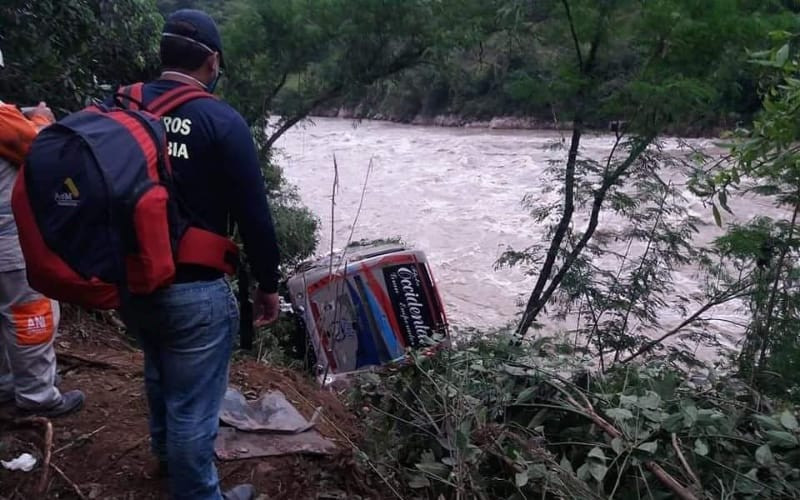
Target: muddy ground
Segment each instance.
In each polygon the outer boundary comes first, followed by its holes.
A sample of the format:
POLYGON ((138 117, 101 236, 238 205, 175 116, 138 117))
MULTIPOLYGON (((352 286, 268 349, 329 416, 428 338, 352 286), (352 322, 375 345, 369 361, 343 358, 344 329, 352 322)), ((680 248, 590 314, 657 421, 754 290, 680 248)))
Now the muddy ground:
MULTIPOLYGON (((143 392, 142 357, 113 323, 101 317, 67 310, 64 315, 60 334, 56 342, 63 390, 79 388, 87 394, 86 406, 76 415, 51 420, 54 429, 51 464, 45 495, 36 492, 42 473, 42 432, 38 427, 13 425, 8 422, 15 417, 13 405, 0 406, 0 457, 6 461, 27 450, 40 460, 32 472, 10 472, 0 468, 0 499, 75 498, 102 499, 166 499, 166 484, 156 476, 155 464, 150 454, 147 427, 147 407, 143 392)), ((298 373, 265 365, 239 354, 231 369, 230 383, 251 397, 270 389, 280 389, 307 419, 319 406, 323 409, 323 418, 316 427, 322 434, 340 445, 341 452, 332 457, 292 456, 217 463, 223 488, 243 482, 255 484, 262 499, 376 499, 385 498, 379 481, 357 465, 351 443, 359 443, 359 422, 351 415, 335 393, 319 390, 313 381, 298 373)))

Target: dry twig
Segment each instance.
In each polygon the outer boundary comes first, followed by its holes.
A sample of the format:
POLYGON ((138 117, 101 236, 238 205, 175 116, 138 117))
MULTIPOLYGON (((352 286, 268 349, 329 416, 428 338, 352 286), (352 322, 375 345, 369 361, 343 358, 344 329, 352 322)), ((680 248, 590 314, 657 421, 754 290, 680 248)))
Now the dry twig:
MULTIPOLYGON (((350 445, 352 450, 358 453, 363 453, 359 447, 353 441, 333 420, 329 419, 326 415, 322 414, 321 418, 329 425, 350 445)), ((364 454, 367 464, 373 471, 384 483, 398 499, 403 499, 403 497, 385 476, 369 458, 364 454)), ((294 387, 288 386, 295 394, 298 399, 313 407, 313 404, 302 394, 296 389, 294 387)))
POLYGON ((671 433, 671 439, 673 448, 681 463, 684 469, 696 486, 702 491, 702 484, 697 476, 689 465, 684 455, 681 450, 679 441, 677 437, 676 433, 671 433))
MULTIPOLYGON (((652 473, 681 500, 698 500, 698 497, 688 488, 678 481, 654 461, 647 461, 644 465, 652 473)), ((581 405, 562 387, 560 387, 556 384, 551 384, 555 387, 563 394, 569 403, 582 411, 599 427, 608 435, 613 438, 622 438, 624 434, 598 414, 589 402, 587 408, 581 405)))
POLYGON ((76 438, 71 442, 61 447, 53 452, 53 455, 56 455, 76 445, 78 442, 87 440, 103 430, 108 426, 104 425, 99 428, 89 433, 81 435, 76 438))
POLYGON ((53 463, 49 464, 63 480, 70 485, 79 498, 83 500, 87 500, 87 497, 83 494, 78 485, 68 478, 64 472, 58 466, 53 463))
POLYGON ((85 364, 90 366, 100 368, 116 369, 120 368, 116 365, 105 361, 93 359, 78 355, 64 352, 59 352, 56 357, 69 360, 76 362, 85 364))
POLYGON ((35 493, 42 499, 46 492, 48 482, 49 468, 52 453, 53 429, 52 424, 48 418, 34 416, 10 420, 4 419, 1 421, 16 427, 42 427, 43 433, 42 451, 43 461, 42 473, 35 493))

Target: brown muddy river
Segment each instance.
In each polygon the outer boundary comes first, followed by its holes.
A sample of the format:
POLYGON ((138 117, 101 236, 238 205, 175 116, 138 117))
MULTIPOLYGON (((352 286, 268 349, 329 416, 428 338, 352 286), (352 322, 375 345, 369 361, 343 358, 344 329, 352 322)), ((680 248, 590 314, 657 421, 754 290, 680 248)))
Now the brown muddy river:
MULTIPOLYGON (((370 121, 354 122, 346 119, 318 118, 296 127, 279 140, 277 157, 289 180, 298 187, 302 199, 321 220, 319 254, 330 251, 331 189, 334 174, 333 154, 338 161, 340 186, 336 202, 334 247, 345 246, 359 205, 364 177, 371 159, 373 163, 362 210, 354 234, 354 240, 400 236, 406 243, 425 251, 446 304, 449 320, 454 327, 500 327, 515 321, 520 310, 520 302, 526 298, 536 280, 519 268, 495 270, 495 262, 507 246, 522 249, 540 241, 545 228, 537 224, 520 202, 529 194, 544 203, 554 201, 556 194, 543 192, 548 181, 543 172, 551 160, 564 159, 567 152, 546 148, 561 135, 557 132, 422 127, 370 121)), ((727 345, 738 337, 742 327, 735 325, 745 319, 741 304, 728 304, 714 309, 708 329, 727 345)), ((703 220, 696 243, 703 244, 722 233, 714 223, 711 210, 684 188, 685 180, 679 173, 666 173, 684 192, 690 212, 703 220)), ((727 216, 726 221, 745 220, 757 214, 776 214, 776 210, 765 200, 749 198, 730 201, 736 217, 727 216)), ((611 135, 589 135, 584 138, 582 154, 598 160, 606 157, 615 140, 611 135)), ((676 274, 676 288, 685 295, 699 296, 701 279, 693 265, 676 274)), ((667 306, 659 315, 664 330, 684 319, 676 309, 667 306)), ((622 221, 609 215, 601 217, 599 229, 612 230, 621 228, 622 221)), ((681 140, 666 139, 665 150, 679 152, 681 140)), ((544 319, 554 328, 569 329, 572 322, 544 319)), ((587 212, 575 216, 576 228, 586 227, 587 212)), ((711 140, 692 140, 694 147, 713 148, 711 140)))

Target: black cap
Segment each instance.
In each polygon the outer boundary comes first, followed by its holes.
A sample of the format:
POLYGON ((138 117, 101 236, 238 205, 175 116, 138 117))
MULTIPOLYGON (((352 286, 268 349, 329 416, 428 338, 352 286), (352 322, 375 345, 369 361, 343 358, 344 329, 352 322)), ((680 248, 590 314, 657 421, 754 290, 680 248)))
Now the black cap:
POLYGON ((182 9, 174 12, 167 19, 163 31, 162 36, 175 36, 192 41, 202 46, 212 52, 219 52, 220 56, 220 63, 223 68, 224 64, 221 36, 215 22, 209 15, 202 11, 193 9, 182 9))

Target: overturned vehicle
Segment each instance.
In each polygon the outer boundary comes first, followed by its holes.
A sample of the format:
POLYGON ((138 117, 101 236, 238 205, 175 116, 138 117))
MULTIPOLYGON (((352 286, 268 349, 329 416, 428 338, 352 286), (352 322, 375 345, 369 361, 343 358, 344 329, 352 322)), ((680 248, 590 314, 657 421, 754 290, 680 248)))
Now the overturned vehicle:
POLYGON ((446 313, 424 252, 393 244, 370 244, 348 248, 344 251, 304 264, 288 282, 291 304, 306 334, 314 360, 313 371, 323 384, 355 372, 406 361, 410 350, 427 354, 443 346, 449 340, 446 313))

